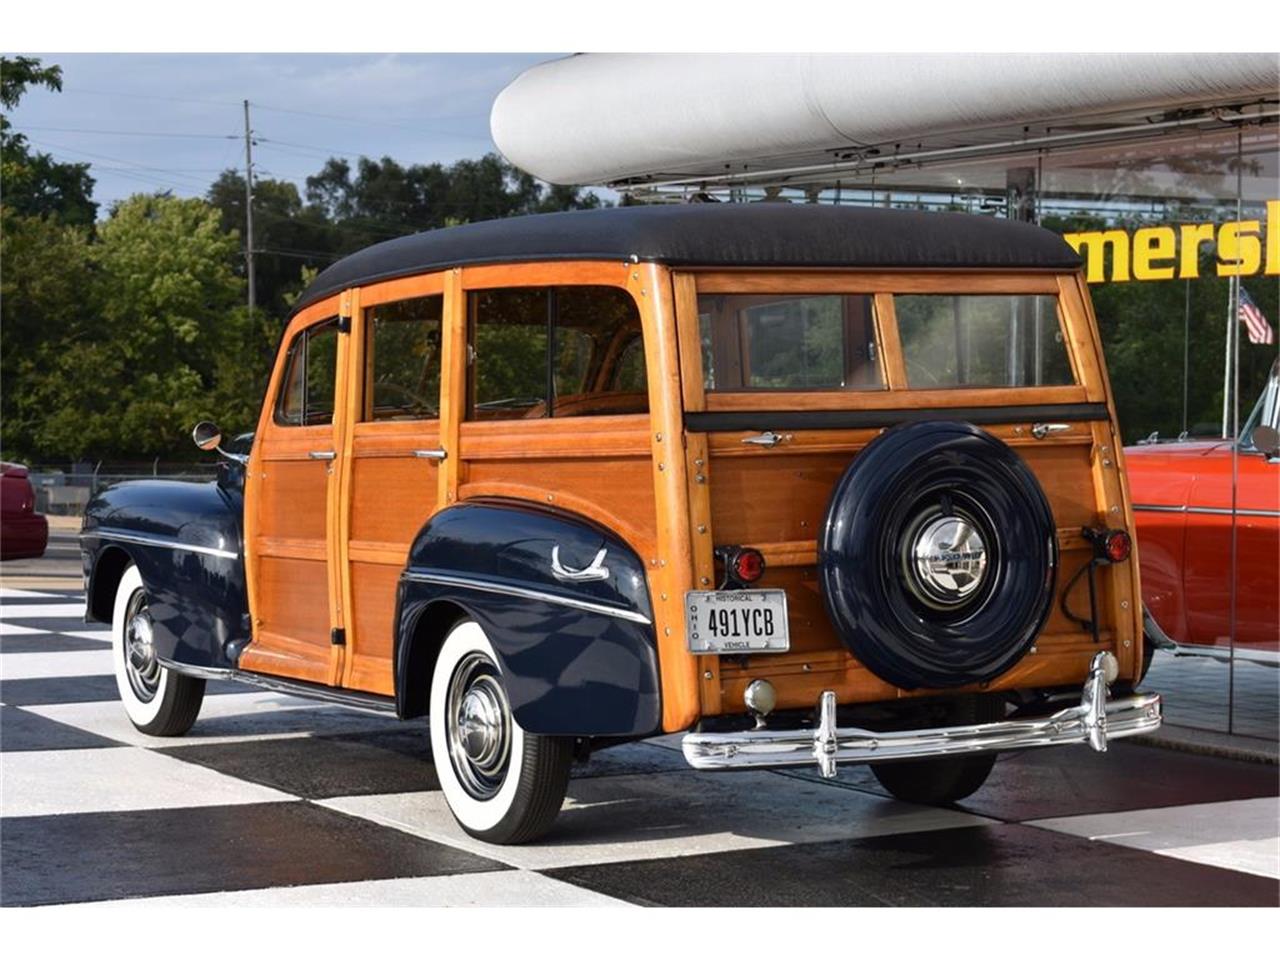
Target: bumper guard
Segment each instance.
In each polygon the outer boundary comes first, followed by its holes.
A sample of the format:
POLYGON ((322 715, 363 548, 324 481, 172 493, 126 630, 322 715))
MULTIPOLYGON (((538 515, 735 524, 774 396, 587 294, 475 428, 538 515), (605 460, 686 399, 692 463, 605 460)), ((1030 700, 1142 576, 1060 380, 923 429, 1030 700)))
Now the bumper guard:
POLYGON ((835 778, 837 764, 920 758, 1087 742, 1096 751, 1105 752, 1109 740, 1155 731, 1161 725, 1161 698, 1159 694, 1136 694, 1108 701, 1107 674, 1115 665, 1108 653, 1095 654, 1078 704, 1043 718, 920 730, 882 732, 836 726, 836 698, 833 691, 823 691, 818 704, 818 726, 812 730, 771 731, 766 729, 729 733, 690 733, 681 741, 686 760, 696 769, 713 770, 804 765, 816 762, 824 778, 835 778))

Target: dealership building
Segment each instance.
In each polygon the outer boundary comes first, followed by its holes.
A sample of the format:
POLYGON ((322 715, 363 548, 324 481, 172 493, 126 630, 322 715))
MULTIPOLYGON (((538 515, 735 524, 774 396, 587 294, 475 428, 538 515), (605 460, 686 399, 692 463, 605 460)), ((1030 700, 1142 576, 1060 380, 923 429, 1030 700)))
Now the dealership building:
MULTIPOLYGON (((545 181, 610 188, 624 202, 776 202, 851 204, 948 210, 1033 221, 1061 233, 1081 254, 1092 289, 1126 442, 1182 436, 1234 437, 1251 412, 1277 357, 1276 343, 1252 343, 1238 310, 1242 301, 1253 302, 1273 329, 1280 318, 1280 54, 826 54, 700 55, 585 54, 548 62, 526 71, 499 94, 490 116, 493 138, 508 160, 545 181)), ((1245 656, 1232 632, 1211 657, 1157 657, 1150 683, 1179 690, 1167 709, 1171 724, 1274 739, 1277 735, 1277 657, 1245 656)), ((1221 576, 1230 580, 1239 559, 1234 555, 1221 576)))

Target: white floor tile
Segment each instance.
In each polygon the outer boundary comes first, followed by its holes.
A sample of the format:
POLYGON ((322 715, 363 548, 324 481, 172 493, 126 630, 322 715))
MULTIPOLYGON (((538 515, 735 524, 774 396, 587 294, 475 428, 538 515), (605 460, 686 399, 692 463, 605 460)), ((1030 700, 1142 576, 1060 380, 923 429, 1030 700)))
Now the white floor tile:
POLYGON ((158 738, 139 733, 132 725, 118 701, 107 701, 34 706, 23 708, 53 720, 128 744, 153 747, 174 746, 184 743, 208 743, 325 733, 330 734, 392 728, 399 722, 343 708, 269 692, 206 696, 200 715, 190 732, 181 738, 158 738))
POLYGON ((104 645, 102 650, 58 652, 0 653, 0 677, 7 679, 21 679, 82 676, 112 674, 114 670, 110 647, 104 645))
POLYGON ((0 605, 0 618, 5 620, 43 618, 83 618, 85 611, 84 601, 71 603, 49 604, 6 604, 0 605))
POLYGON ((533 906, 538 907, 631 907, 627 903, 540 875, 523 871, 503 871, 425 878, 413 878, 302 886, 117 901, 85 905, 81 909, 116 906, 174 907, 278 907, 282 906, 367 907, 461 907, 466 906, 499 907, 533 906))
POLYGON ((130 747, 77 750, 27 751, 0 754, 0 777, 3 781, 0 812, 6 817, 222 805, 294 800, 288 794, 221 774, 210 769, 147 750, 130 747))
POLYGON ((1181 859, 1280 879, 1280 798, 1271 797, 1104 814, 1030 821, 1030 825, 1175 857, 1181 859))
POLYGON ((958 811, 916 806, 849 789, 766 773, 702 774, 692 772, 575 780, 570 783, 569 797, 551 833, 534 846, 500 847, 478 842, 459 829, 439 792, 347 797, 323 801, 324 805, 520 867, 532 869, 695 854, 969 826, 993 821, 958 811))

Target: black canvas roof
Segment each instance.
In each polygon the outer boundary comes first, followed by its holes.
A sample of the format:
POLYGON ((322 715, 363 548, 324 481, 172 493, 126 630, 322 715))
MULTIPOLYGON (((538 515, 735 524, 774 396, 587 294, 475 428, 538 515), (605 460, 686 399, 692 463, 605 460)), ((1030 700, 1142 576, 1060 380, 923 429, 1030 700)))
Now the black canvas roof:
POLYGON ((400 276, 472 264, 565 260, 646 261, 689 266, 936 268, 1029 268, 1074 269, 1080 264, 1077 254, 1056 234, 1027 223, 966 214, 784 203, 700 204, 636 206, 536 215, 487 221, 420 233, 380 243, 348 256, 322 271, 298 300, 297 309, 347 288, 400 276))

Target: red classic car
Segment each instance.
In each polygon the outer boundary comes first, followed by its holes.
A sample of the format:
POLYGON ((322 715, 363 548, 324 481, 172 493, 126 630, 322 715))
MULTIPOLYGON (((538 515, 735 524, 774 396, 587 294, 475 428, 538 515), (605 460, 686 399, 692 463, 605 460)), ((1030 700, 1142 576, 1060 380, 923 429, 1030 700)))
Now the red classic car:
POLYGON ((47 547, 48 529, 46 517, 34 511, 35 495, 25 466, 5 462, 0 464, 0 560, 41 557, 47 547))
POLYGON ((1280 364, 1277 360, 1264 391, 1241 432, 1237 461, 1235 510, 1232 503, 1233 443, 1230 439, 1149 442, 1126 448, 1128 475, 1137 526, 1142 592, 1148 615, 1147 628, 1158 646, 1175 644, 1179 652, 1225 654, 1230 646, 1232 525, 1234 513, 1237 560, 1235 611, 1236 657, 1272 663, 1280 662, 1280 455, 1276 448, 1276 431, 1280 426, 1280 364))

